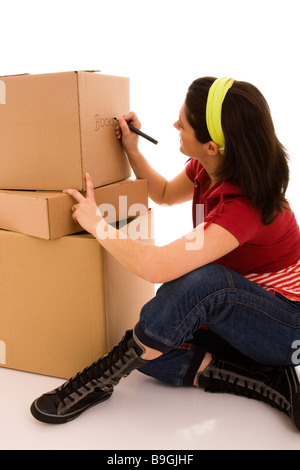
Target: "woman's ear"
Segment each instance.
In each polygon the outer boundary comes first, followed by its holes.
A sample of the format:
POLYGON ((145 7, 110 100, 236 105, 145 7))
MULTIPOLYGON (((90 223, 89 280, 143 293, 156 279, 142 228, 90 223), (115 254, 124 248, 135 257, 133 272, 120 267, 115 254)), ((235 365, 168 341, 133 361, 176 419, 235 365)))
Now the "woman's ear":
POLYGON ((208 151, 211 156, 216 156, 219 152, 219 148, 217 144, 215 142, 211 141, 209 142, 208 143, 208 151))

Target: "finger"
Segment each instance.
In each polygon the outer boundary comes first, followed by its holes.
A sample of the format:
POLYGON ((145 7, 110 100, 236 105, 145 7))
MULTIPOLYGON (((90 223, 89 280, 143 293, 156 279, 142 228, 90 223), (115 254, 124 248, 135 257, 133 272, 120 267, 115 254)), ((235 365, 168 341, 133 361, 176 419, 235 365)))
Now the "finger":
POLYGON ((94 200, 94 188, 91 177, 88 172, 85 176, 86 180, 86 195, 87 199, 92 200, 94 200))
POLYGON ((130 121, 138 119, 137 118, 135 113, 131 111, 132 112, 130 112, 127 114, 123 115, 123 117, 126 121, 130 121))
POLYGON ((119 118, 119 123, 122 134, 122 136, 129 136, 131 132, 130 131, 126 121, 124 118, 119 118))
POLYGON ((117 139, 121 139, 122 137, 122 133, 120 129, 116 132, 116 135, 117 139))
POLYGON ((74 198, 77 202, 80 202, 85 200, 84 196, 78 191, 74 189, 66 189, 62 192, 65 193, 69 195, 74 198))
POLYGON ((131 112, 126 115, 123 116, 123 117, 127 122, 131 121, 129 122, 135 127, 139 129, 140 129, 141 125, 140 121, 139 120, 134 112, 131 112))
POLYGON ((72 214, 72 217, 74 221, 78 223, 76 213, 76 212, 75 210, 72 214))

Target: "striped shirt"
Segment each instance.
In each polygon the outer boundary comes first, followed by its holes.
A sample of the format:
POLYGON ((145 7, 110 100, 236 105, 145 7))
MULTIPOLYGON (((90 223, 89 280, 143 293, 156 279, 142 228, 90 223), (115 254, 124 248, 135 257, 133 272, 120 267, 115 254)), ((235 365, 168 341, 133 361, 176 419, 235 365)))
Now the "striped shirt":
POLYGON ((281 294, 291 300, 296 301, 300 301, 300 260, 288 267, 276 272, 268 273, 254 273, 245 275, 245 277, 251 281, 256 283, 266 290, 273 293, 277 292, 281 294))
POLYGON ((267 225, 263 223, 260 212, 243 193, 241 189, 233 183, 226 181, 219 181, 210 187, 211 180, 204 167, 195 159, 191 159, 186 168, 187 175, 194 183, 193 206, 193 224, 195 228, 200 222, 205 222, 205 229, 212 223, 218 224, 235 236, 239 243, 237 248, 215 262, 221 265, 225 266, 259 284, 265 289, 273 293, 277 291, 286 297, 300 302, 300 260, 300 234, 300 230, 294 214, 289 206, 280 212, 272 223, 267 225))

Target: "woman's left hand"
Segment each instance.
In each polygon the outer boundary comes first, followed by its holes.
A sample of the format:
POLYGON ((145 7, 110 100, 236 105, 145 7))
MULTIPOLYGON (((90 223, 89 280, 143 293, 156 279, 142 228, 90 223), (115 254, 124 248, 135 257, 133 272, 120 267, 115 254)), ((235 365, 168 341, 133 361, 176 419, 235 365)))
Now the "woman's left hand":
POLYGON ((75 189, 65 189, 63 192, 73 197, 77 202, 72 208, 72 217, 75 221, 81 225, 83 229, 95 236, 96 232, 96 228, 99 221, 103 219, 96 204, 94 196, 94 189, 92 181, 90 176, 87 172, 85 176, 86 180, 86 198, 80 192, 75 189))

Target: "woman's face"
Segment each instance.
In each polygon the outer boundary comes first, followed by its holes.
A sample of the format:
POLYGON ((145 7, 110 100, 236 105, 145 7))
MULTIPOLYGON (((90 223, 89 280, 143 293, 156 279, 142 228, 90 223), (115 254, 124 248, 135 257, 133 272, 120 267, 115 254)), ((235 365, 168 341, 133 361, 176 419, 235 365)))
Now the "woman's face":
POLYGON ((204 144, 203 144, 197 140, 194 130, 187 120, 186 115, 185 104, 183 104, 179 114, 179 119, 174 123, 174 127, 179 131, 180 139, 180 150, 183 154, 196 159, 201 158, 204 148, 204 144))

